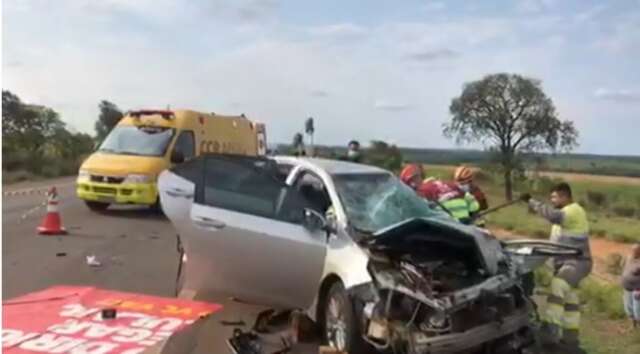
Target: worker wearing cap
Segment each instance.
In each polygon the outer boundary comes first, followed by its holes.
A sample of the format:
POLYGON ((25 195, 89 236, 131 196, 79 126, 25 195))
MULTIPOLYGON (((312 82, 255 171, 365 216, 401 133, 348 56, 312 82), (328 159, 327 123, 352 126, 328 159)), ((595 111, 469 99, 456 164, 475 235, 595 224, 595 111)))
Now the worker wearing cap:
POLYGON ((530 208, 551 223, 550 241, 574 247, 580 249, 583 253, 578 257, 561 259, 553 258, 550 263, 552 274, 550 284, 538 284, 544 286, 548 286, 547 292, 546 311, 542 313, 543 329, 543 340, 562 353, 583 353, 579 346, 578 336, 579 332, 581 315, 578 288, 581 281, 591 273, 592 263, 588 236, 589 232, 589 224, 585 210, 577 203, 573 201, 571 187, 566 183, 560 183, 552 189, 550 197, 551 205, 532 199, 529 194, 522 195, 521 200, 528 202, 530 208))
POLYGON ((400 175, 400 180, 414 190, 418 190, 421 185, 424 178, 424 173, 421 165, 417 164, 408 164, 401 170, 400 175))
POLYGON ((479 204, 479 207, 477 211, 482 211, 488 209, 488 204, 486 196, 480 188, 473 182, 474 176, 474 172, 469 166, 461 165, 455 170, 454 175, 454 180, 460 189, 471 194, 479 204))

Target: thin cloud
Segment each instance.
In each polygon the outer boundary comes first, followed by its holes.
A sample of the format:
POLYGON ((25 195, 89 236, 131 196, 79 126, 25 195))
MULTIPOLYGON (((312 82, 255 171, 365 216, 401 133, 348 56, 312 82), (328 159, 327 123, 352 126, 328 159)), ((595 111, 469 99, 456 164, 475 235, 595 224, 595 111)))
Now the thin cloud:
POLYGON ((379 110, 390 111, 404 111, 410 109, 410 105, 400 102, 396 102, 388 100, 377 100, 374 105, 374 108, 379 110))
POLYGON ((407 58, 416 61, 424 62, 428 62, 437 60, 452 59, 457 57, 460 55, 457 52, 447 48, 440 49, 428 50, 418 51, 407 55, 407 58))
POLYGON ((276 1, 272 0, 250 0, 242 2, 236 7, 237 14, 240 19, 248 22, 252 22, 259 21, 272 15, 275 11, 278 5, 276 1))
POLYGON ((553 7, 554 3, 554 0, 521 0, 516 3, 516 9, 518 12, 526 14, 537 13, 547 10, 553 7))
POLYGON ((335 24, 310 28, 309 32, 312 36, 321 37, 328 37, 342 39, 348 39, 360 37, 368 33, 365 28, 352 23, 341 23, 339 24, 335 24))
POLYGON ((446 8, 446 4, 442 1, 430 1, 423 5, 423 9, 428 12, 436 12, 444 10, 446 8))
POLYGON ((330 94, 326 91, 322 90, 312 90, 310 94, 312 97, 323 98, 330 96, 328 95, 330 94))
POLYGON ((599 88, 594 92, 594 96, 599 99, 620 102, 640 102, 640 92, 622 89, 615 90, 604 88, 599 88))

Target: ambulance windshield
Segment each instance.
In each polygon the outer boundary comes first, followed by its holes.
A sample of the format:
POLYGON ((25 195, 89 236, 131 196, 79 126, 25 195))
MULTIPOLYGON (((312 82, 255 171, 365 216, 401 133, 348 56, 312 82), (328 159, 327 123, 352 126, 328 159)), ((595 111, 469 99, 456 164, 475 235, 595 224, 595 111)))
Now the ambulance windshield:
POLYGON ((101 145, 97 151, 114 154, 149 156, 163 156, 175 132, 173 128, 142 126, 127 126, 119 125, 113 129, 101 145))

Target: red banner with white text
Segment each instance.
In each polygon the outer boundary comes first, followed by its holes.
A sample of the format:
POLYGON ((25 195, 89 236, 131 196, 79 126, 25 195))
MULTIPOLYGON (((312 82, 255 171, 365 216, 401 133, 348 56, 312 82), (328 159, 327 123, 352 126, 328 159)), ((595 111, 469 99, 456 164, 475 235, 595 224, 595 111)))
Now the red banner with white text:
POLYGON ((86 354, 138 354, 190 325, 196 320, 219 310, 221 306, 216 304, 97 289, 93 287, 81 287, 57 286, 3 302, 2 333, 1 337, 3 352, 12 354, 29 353, 86 354), (115 311, 115 318, 110 318, 109 313, 115 311))

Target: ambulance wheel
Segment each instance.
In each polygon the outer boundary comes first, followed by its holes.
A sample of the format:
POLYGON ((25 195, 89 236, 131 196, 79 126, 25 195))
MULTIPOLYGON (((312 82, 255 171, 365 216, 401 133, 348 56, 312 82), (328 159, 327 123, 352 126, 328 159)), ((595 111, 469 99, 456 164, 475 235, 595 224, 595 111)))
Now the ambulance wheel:
POLYGON ((85 201, 85 203, 90 210, 97 212, 105 211, 109 206, 110 205, 109 203, 105 203, 92 201, 85 201))

